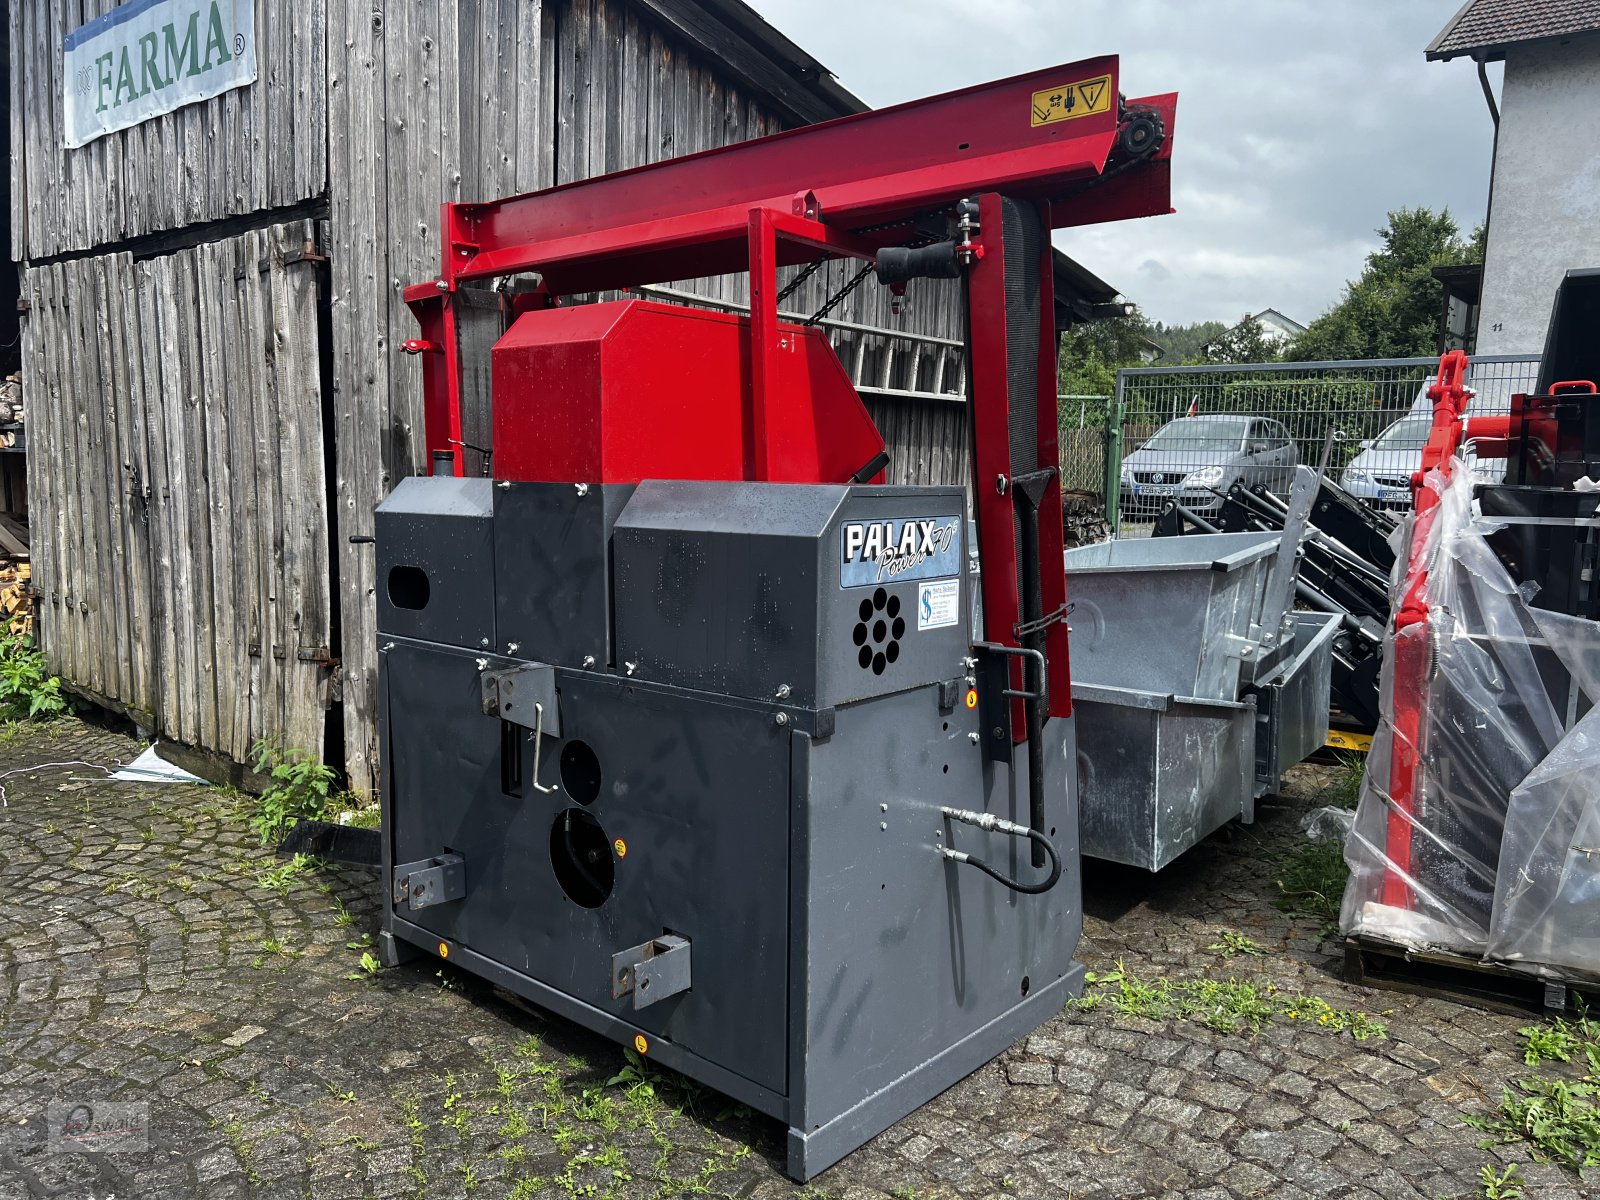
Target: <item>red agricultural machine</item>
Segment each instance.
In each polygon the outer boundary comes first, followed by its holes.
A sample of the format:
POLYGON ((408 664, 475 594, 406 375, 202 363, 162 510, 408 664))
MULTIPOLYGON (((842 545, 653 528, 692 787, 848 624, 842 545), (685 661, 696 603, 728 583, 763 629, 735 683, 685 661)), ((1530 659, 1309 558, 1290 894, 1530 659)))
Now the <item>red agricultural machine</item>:
POLYGON ((402 481, 377 516, 387 958, 434 953, 786 1122, 791 1174, 810 1177, 1053 1016, 1081 987, 1076 778, 1064 587, 1051 229, 1167 213, 1175 96, 1123 97, 1118 59, 1105 56, 520 197, 444 207, 441 273, 405 293, 418 318, 431 477, 402 481), (973 446, 970 497, 982 570, 969 552, 967 487, 885 486, 886 446, 820 329, 779 319, 779 271, 834 258, 862 263, 852 283, 951 279, 964 295, 973 446), (504 292, 509 323, 492 347, 492 478, 462 478, 463 374, 484 363, 463 345, 460 314, 471 289, 517 274, 538 279, 533 290, 504 292), (578 295, 748 270, 748 317, 627 298, 580 306, 578 295))

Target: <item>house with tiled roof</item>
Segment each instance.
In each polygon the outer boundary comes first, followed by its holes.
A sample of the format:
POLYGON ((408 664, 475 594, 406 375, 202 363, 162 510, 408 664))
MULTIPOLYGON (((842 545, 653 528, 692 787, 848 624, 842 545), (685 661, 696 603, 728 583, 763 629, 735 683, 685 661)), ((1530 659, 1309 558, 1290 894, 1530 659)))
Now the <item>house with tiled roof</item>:
POLYGON ((1542 349, 1555 290, 1566 269, 1600 266, 1600 0, 1468 0, 1426 49, 1428 60, 1468 59, 1476 63, 1489 118, 1496 130, 1476 345, 1478 353, 1538 354, 1542 349), (1496 61, 1505 64, 1500 93, 1496 98, 1487 67, 1496 61))

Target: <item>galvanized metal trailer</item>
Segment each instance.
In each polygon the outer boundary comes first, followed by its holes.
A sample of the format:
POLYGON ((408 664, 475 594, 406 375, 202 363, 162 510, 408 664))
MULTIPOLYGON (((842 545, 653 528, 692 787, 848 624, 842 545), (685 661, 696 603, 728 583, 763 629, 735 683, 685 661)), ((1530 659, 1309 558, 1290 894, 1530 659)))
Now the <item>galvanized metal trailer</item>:
POLYGON ((1051 1017, 1081 986, 1076 796, 1058 469, 1051 227, 1167 212, 1174 95, 1125 100, 1109 56, 501 202, 444 206, 441 275, 412 289, 434 477, 407 480, 379 507, 376 526, 386 884, 383 949, 390 963, 419 950, 445 957, 788 1123, 790 1173, 809 1178, 1051 1017), (815 326, 780 322, 777 271, 834 257, 864 260, 890 288, 919 277, 963 279, 969 303, 974 508, 983 561, 981 630, 972 624, 963 490, 881 486, 885 444, 815 326), (505 293, 514 322, 492 351, 494 479, 462 479, 460 306, 468 283, 537 271, 537 290, 505 293), (561 297, 748 268, 749 318, 633 300, 567 308, 561 297))

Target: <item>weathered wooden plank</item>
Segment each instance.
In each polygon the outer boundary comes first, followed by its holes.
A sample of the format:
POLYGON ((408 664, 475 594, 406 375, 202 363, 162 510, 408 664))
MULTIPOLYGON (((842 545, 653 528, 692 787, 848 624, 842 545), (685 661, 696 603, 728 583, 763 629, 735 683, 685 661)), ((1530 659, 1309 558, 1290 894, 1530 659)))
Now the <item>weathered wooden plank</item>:
POLYGON ((267 734, 259 707, 262 680, 262 613, 266 603, 267 581, 260 548, 260 475, 270 442, 257 400, 261 387, 261 372, 255 369, 254 353, 260 322, 252 299, 255 295, 256 259, 249 236, 230 241, 231 271, 225 281, 232 357, 237 382, 229 397, 229 454, 232 461, 232 485, 228 517, 233 541, 231 589, 235 606, 236 660, 239 672, 239 687, 231 727, 232 742, 248 755, 256 737, 267 734))
POLYGON ((557 77, 558 47, 558 22, 554 1, 525 4, 519 9, 519 44, 530 45, 526 39, 536 34, 539 46, 537 65, 538 75, 530 87, 526 69, 519 68, 519 96, 538 97, 528 138, 532 140, 531 153, 524 138, 522 154, 532 161, 518 164, 518 189, 553 187, 557 177, 557 134, 555 124, 558 118, 557 77))
POLYGON ((178 693, 172 682, 178 660, 174 624, 171 505, 167 461, 167 413, 162 371, 163 349, 153 267, 141 261, 132 265, 133 307, 138 334, 140 383, 137 388, 143 444, 145 520, 148 560, 148 630, 144 635, 149 647, 151 706, 159 730, 175 737, 179 728, 178 693))
POLYGON ((334 142, 331 176, 334 373, 337 548, 340 556, 340 600, 346 768, 353 789, 371 794, 377 785, 375 563, 370 545, 351 544, 350 537, 372 533, 372 510, 385 488, 381 455, 389 385, 387 236, 389 208, 387 138, 383 101, 386 78, 386 41, 368 3, 358 0, 331 0, 334 25, 328 42, 336 56, 329 102, 331 127, 348 131, 334 142))
POLYGON ((148 517, 148 460, 146 452, 143 351, 136 300, 133 262, 125 258, 118 269, 116 294, 113 303, 123 335, 126 358, 124 406, 119 427, 124 458, 128 568, 127 581, 134 690, 132 702, 141 713, 153 714, 157 711, 156 664, 150 632, 154 624, 148 517))
POLYGON ((195 649, 196 615, 193 602, 193 544, 190 532, 189 501, 191 487, 186 436, 187 365, 181 356, 182 338, 176 282, 179 268, 171 256, 153 260, 151 293, 157 310, 163 388, 160 398, 159 422, 163 430, 165 488, 163 494, 166 508, 169 603, 173 659, 169 667, 173 698, 169 735, 190 745, 199 743, 197 660, 195 649))
POLYGON ((584 102, 586 91, 588 33, 590 10, 588 0, 567 0, 558 9, 556 29, 556 64, 557 112, 555 182, 561 185, 583 177, 587 174, 587 149, 584 102))
POLYGON ((24 390, 29 399, 29 428, 32 451, 28 456, 28 481, 34 536, 42 537, 45 544, 32 552, 33 582, 39 594, 38 642, 52 669, 59 673, 63 659, 60 583, 61 514, 58 493, 59 471, 51 466, 59 461, 59 436, 55 433, 59 391, 55 379, 54 354, 59 342, 59 322, 49 268, 34 268, 23 273, 22 294, 30 299, 30 310, 24 322, 24 390))
POLYGON ((8 6, 7 37, 12 55, 7 74, 10 162, 10 241, 14 258, 21 259, 26 253, 30 212, 27 200, 33 185, 31 170, 32 157, 27 147, 27 129, 24 115, 28 101, 26 71, 28 27, 25 7, 13 2, 8 6))
MULTIPOLYGON (((311 751, 317 748, 295 743, 291 678, 298 642, 294 589, 291 579, 295 546, 294 533, 301 496, 295 448, 280 437, 272 439, 265 461, 264 508, 257 514, 262 523, 264 561, 268 574, 268 638, 264 700, 273 737, 287 739, 291 748, 311 751)), ((284 337, 281 297, 277 294, 276 273, 282 266, 272 266, 267 230, 255 235, 254 254, 269 267, 257 273, 253 282, 260 298, 259 370, 263 386, 260 399, 268 428, 284 429, 295 423, 291 383, 283 369, 284 337)))
POLYGON ((104 264, 96 259, 75 262, 75 305, 82 344, 82 387, 74 388, 83 454, 80 487, 85 513, 86 536, 81 563, 91 652, 87 681, 98 692, 115 690, 115 662, 116 632, 113 603, 99 568, 108 551, 111 535, 106 475, 107 467, 103 421, 108 359, 102 331, 103 307, 96 284, 96 269, 104 264))
MULTIPOLYGON (((280 363, 289 380, 282 397, 291 404, 293 425, 302 432, 289 447, 292 469, 285 472, 285 487, 298 494, 285 586, 292 597, 296 641, 289 661, 290 725, 299 744, 319 753, 323 726, 322 667, 311 657, 330 645, 331 615, 323 422, 317 318, 317 281, 312 264, 303 260, 275 268, 273 281, 281 332, 280 363)), ((279 245, 274 257, 281 264, 284 252, 302 250, 314 237, 308 224, 276 228, 268 233, 279 245)))
POLYGON ((202 374, 195 411, 197 441, 203 449, 205 472, 198 498, 206 504, 201 522, 206 530, 209 553, 203 566, 210 580, 211 648, 217 724, 206 746, 237 756, 242 752, 233 735, 242 671, 242 656, 236 631, 237 599, 234 590, 233 547, 236 535, 228 519, 234 482, 230 438, 232 387, 225 383, 238 369, 236 350, 226 329, 225 283, 231 289, 233 266, 231 250, 227 243, 208 243, 198 247, 188 259, 198 300, 196 339, 202 374))
POLYGON ((61 669, 69 678, 81 678, 87 653, 84 639, 85 627, 80 608, 80 576, 83 524, 78 505, 78 462, 79 440, 73 395, 66 376, 82 349, 74 325, 75 315, 68 302, 69 266, 55 263, 46 269, 52 291, 52 312, 57 332, 50 379, 54 442, 59 449, 58 491, 60 507, 56 544, 61 592, 58 612, 64 648, 61 669))
POLYGON ((105 443, 105 489, 110 535, 97 564, 106 605, 111 608, 115 634, 112 650, 115 658, 115 675, 108 669, 108 683, 114 677, 117 691, 107 694, 136 708, 140 707, 139 632, 131 532, 132 516, 128 502, 131 467, 128 439, 130 381, 129 354, 122 298, 124 282, 131 268, 131 259, 125 253, 95 260, 97 292, 102 314, 103 343, 106 350, 106 375, 101 408, 105 443))

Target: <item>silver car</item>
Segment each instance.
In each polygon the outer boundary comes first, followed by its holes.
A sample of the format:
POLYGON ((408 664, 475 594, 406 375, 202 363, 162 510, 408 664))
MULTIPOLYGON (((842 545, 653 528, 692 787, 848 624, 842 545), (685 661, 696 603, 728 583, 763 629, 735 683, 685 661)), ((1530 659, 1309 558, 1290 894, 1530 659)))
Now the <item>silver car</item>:
MULTIPOLYGON (((1422 451, 1427 442, 1433 419, 1431 411, 1413 411, 1385 428, 1376 438, 1362 441, 1360 453, 1343 469, 1339 484, 1351 495, 1376 508, 1393 511, 1409 511, 1412 505, 1411 476, 1421 467, 1422 451)), ((1504 477, 1504 460, 1477 460, 1469 444, 1459 451, 1476 483, 1496 483, 1504 477)))
POLYGON ((1267 418, 1225 413, 1180 418, 1167 423, 1139 448, 1126 456, 1121 469, 1121 512, 1128 516, 1152 515, 1160 510, 1170 499, 1203 516, 1215 515, 1222 503, 1222 495, 1235 483, 1264 484, 1278 494, 1286 492, 1292 483, 1297 457, 1294 442, 1281 422, 1267 418))

